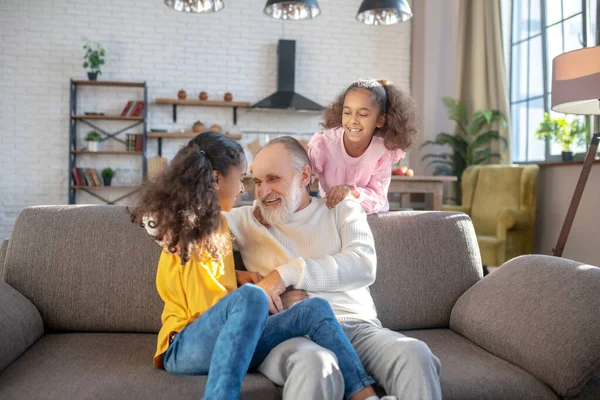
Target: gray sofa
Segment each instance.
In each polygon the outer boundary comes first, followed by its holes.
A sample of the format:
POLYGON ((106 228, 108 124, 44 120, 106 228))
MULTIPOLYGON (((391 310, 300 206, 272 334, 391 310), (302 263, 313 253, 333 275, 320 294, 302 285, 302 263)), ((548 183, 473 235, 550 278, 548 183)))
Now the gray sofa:
MULTIPOLYGON (((568 260, 544 256, 524 256, 510 261, 484 279, 472 224, 465 214, 445 212, 396 212, 368 217, 375 237, 378 260, 377 281, 371 288, 383 325, 424 341, 441 360, 441 383, 444 399, 554 399, 561 398, 600 399, 600 269, 568 260)), ((153 368, 152 361, 162 305, 155 289, 155 270, 160 250, 141 228, 132 224, 122 206, 52 206, 26 208, 18 217, 11 236, 0 249, 0 399, 199 399, 207 377, 199 376, 177 376, 153 368)), ((244 382, 242 399, 281 399, 281 390, 258 373, 250 373, 244 382)))

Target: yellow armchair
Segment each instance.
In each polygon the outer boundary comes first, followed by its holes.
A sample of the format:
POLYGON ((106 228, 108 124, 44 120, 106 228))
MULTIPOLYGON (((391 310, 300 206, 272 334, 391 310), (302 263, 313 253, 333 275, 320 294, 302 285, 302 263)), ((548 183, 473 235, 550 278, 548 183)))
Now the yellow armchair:
POLYGON ((443 209, 447 211, 463 211, 471 217, 476 233, 482 259, 483 266, 499 266, 506 261, 520 255, 533 253, 534 230, 539 166, 535 165, 486 165, 469 167, 463 172, 461 184, 463 204, 459 206, 444 205, 443 209))

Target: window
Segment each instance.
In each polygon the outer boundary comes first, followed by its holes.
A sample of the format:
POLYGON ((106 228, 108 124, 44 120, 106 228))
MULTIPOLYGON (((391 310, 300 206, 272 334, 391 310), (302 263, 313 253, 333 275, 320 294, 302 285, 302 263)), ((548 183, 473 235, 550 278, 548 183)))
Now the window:
MULTIPOLYGON (((588 46, 594 46, 596 42, 596 34, 589 34, 596 31, 596 18, 597 0, 512 0, 510 38, 510 98, 512 158, 514 162, 531 162, 560 160, 561 149, 559 145, 538 140, 535 136, 535 132, 546 111, 555 116, 565 116, 559 113, 554 114, 550 109, 551 101, 552 59, 562 53, 588 46)), ((581 146, 573 152, 585 152, 585 147, 581 146)))

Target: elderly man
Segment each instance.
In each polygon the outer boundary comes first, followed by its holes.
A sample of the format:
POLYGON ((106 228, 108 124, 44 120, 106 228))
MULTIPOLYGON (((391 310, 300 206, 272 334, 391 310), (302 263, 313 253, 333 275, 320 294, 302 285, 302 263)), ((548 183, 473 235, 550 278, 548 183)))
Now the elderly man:
MULTIPOLYGON (((253 172, 256 194, 255 206, 237 208, 225 213, 234 239, 234 248, 240 251, 247 269, 265 276, 258 284, 268 293, 271 313, 282 311, 285 305, 301 300, 305 295, 322 297, 328 301, 366 369, 388 393, 402 399, 440 399, 439 370, 441 364, 424 343, 383 328, 377 317, 375 307, 368 288, 374 282, 376 274, 376 258, 373 238, 364 211, 356 200, 347 198, 329 210, 324 200, 310 197, 308 189, 311 177, 311 168, 309 158, 301 144, 291 136, 274 139, 254 159, 253 172)), ((344 386, 335 355, 303 337, 289 340, 276 347, 259 368, 260 372, 276 384, 283 386, 283 399, 342 399, 344 386)))

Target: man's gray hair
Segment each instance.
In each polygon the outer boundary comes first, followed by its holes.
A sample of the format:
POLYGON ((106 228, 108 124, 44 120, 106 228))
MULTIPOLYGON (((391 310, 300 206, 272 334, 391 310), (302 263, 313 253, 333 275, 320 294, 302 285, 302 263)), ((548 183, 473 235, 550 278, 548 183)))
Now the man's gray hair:
MULTIPOLYGON (((306 150, 302 144, 296 139, 290 136, 282 136, 276 138, 272 140, 266 145, 264 147, 269 147, 276 144, 281 144, 288 152, 291 157, 292 167, 298 171, 302 171, 303 167, 307 165, 309 166, 311 175, 312 175, 312 167, 310 159, 306 150)), ((309 191, 310 183, 306 187, 309 191)))

